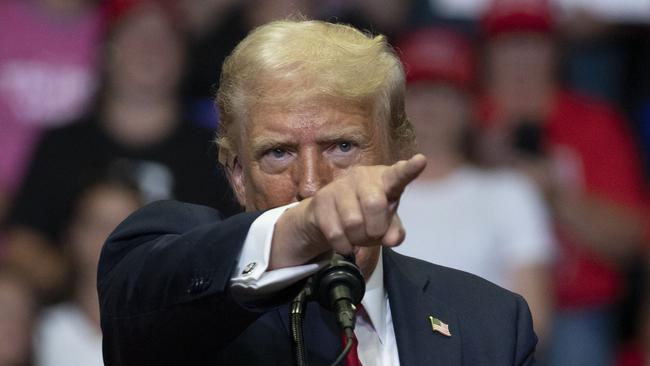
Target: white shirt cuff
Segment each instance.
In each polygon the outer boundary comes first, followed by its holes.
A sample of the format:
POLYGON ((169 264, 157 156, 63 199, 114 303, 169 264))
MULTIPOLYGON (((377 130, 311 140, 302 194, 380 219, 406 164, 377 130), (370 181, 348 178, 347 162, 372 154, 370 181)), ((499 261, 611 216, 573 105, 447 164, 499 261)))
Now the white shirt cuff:
POLYGON ((230 282, 231 293, 236 300, 241 303, 248 303, 266 297, 291 285, 317 272, 329 263, 330 259, 321 257, 319 261, 298 266, 283 268, 267 271, 269 263, 273 234, 276 222, 285 210, 294 206, 299 203, 292 203, 287 205, 268 210, 257 218, 250 227, 246 238, 234 273, 230 282))

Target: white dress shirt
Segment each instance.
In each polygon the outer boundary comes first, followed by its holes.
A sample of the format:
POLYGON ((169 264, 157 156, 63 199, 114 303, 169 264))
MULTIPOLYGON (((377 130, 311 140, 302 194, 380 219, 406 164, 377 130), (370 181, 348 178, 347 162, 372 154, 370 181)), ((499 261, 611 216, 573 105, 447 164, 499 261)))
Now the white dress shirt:
MULTIPOLYGON (((269 210, 258 217, 251 226, 244 243, 235 272, 231 280, 231 290, 233 294, 240 302, 244 303, 265 297, 317 272, 329 263, 329 258, 299 266, 267 271, 270 255, 271 245, 275 224, 284 211, 297 203, 294 203, 269 210)), ((355 334, 358 341, 358 353, 361 363, 365 366, 399 366, 398 352, 388 298, 383 283, 383 270, 382 255, 380 254, 378 262, 370 277, 366 282, 366 291, 362 300, 364 311, 357 312, 355 334)))

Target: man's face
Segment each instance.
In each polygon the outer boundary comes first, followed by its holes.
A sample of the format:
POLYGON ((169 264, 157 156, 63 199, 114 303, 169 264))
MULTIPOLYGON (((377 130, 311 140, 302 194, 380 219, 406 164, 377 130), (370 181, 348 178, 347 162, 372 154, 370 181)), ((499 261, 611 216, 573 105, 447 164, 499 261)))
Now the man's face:
POLYGON ((523 32, 498 36, 489 42, 487 66, 490 78, 497 81, 506 82, 524 86, 532 82, 536 82, 536 78, 552 78, 554 74, 555 58, 553 40, 549 35, 523 32))
POLYGON ((180 79, 183 66, 183 53, 182 44, 171 23, 161 7, 152 3, 146 3, 133 10, 133 14, 129 14, 120 23, 112 37, 109 49, 108 69, 110 87, 119 91, 149 95, 154 95, 158 93, 169 94, 175 90, 180 79))
POLYGON ((522 120, 537 120, 545 113, 548 106, 549 93, 554 86, 556 61, 553 39, 547 35, 523 32, 503 35, 497 37, 488 43, 487 64, 487 89, 499 106, 500 112, 507 123, 516 123, 522 120))
MULTIPOLYGON (((298 108, 262 106, 252 111, 248 123, 241 129, 237 162, 230 172, 232 183, 239 201, 249 211, 268 209, 311 197, 321 188, 335 179, 344 175, 352 166, 390 164, 389 154, 384 131, 379 130, 383 125, 374 121, 369 107, 331 101, 317 101, 304 103, 298 108)), ((373 271, 379 255, 379 246, 355 248, 356 262, 367 279, 373 271)))
POLYGON ((241 130, 239 145, 238 164, 232 171, 233 184, 238 198, 247 211, 262 210, 298 201, 311 196, 322 187, 344 174, 353 166, 387 164, 389 156, 383 132, 378 130, 379 124, 373 122, 371 108, 343 102, 316 100, 296 108, 289 106, 261 106, 253 110, 248 121, 241 130))
POLYGON ((456 87, 450 84, 435 81, 410 84, 406 92, 406 111, 417 132, 417 136, 422 152, 432 154, 448 148, 453 152, 458 151, 464 133, 468 127, 469 116, 467 111, 469 110, 467 96, 456 87))

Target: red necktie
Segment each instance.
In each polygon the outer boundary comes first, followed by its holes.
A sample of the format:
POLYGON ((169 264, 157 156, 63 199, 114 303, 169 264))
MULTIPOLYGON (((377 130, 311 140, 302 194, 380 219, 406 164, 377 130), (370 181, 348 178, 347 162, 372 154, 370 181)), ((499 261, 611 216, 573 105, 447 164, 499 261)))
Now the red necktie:
MULTIPOLYGON (((357 351, 358 343, 356 337, 357 336, 354 336, 351 341, 352 342, 352 346, 350 350, 347 354, 345 360, 345 365, 348 366, 362 366, 362 365, 358 357, 358 349, 357 351)), ((342 342, 343 346, 345 346, 347 338, 343 332, 342 337, 342 342)))
MULTIPOLYGON (((360 361, 358 355, 358 342, 355 334, 351 340, 352 346, 345 359, 345 366, 363 366, 360 361)), ((357 315, 364 311, 363 307, 360 303, 355 310, 357 315)), ((342 344, 345 348, 347 338, 343 332, 342 334, 342 344)))

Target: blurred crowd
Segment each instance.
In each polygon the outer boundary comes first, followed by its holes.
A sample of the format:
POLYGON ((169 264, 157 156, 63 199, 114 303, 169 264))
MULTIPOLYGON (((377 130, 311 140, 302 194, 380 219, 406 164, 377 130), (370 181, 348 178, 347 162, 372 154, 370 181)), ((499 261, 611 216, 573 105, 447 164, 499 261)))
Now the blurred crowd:
POLYGON ((386 34, 405 66, 407 78, 406 107, 417 134, 418 148, 429 158, 425 173, 407 189, 399 208, 408 236, 398 252, 471 272, 521 294, 529 302, 539 340, 538 357, 541 365, 650 365, 650 67, 650 11, 617 18, 588 7, 566 6, 580 1, 512 0, 473 1, 399 0, 0 0, 0 366, 37 365, 101 365, 101 337, 95 281, 100 248, 108 235, 127 215, 146 203, 162 199, 175 199, 213 206, 228 216, 240 210, 219 167, 214 137, 220 119, 213 103, 222 62, 234 47, 254 26, 285 17, 310 18, 349 23, 372 33, 386 34))

